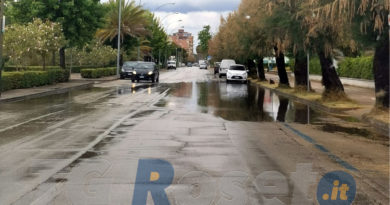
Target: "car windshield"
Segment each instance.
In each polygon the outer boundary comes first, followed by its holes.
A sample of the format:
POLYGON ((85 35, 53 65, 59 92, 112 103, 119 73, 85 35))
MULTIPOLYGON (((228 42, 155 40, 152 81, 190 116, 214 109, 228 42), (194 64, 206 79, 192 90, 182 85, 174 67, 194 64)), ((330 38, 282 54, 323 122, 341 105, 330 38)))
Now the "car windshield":
POLYGON ((136 67, 135 65, 135 69, 140 70, 149 70, 154 68, 154 65, 153 64, 141 63, 142 64, 138 64, 136 67))
POLYGON ((230 70, 241 71, 245 71, 245 67, 243 66, 232 66, 228 69, 230 70))
POLYGON ((128 67, 132 67, 138 64, 137 62, 125 62, 123 65, 123 66, 128 67))

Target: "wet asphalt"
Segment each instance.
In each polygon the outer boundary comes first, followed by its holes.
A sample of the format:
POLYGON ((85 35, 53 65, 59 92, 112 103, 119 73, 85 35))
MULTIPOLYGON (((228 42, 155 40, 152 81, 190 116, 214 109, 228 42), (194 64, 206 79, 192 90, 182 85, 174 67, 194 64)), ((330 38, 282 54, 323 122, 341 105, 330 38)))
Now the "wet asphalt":
MULTIPOLYGON (((321 176, 328 172, 342 170, 354 176, 358 185, 357 204, 371 204, 375 200, 388 205, 388 182, 389 165, 387 136, 381 136, 362 122, 342 115, 336 116, 326 114, 253 85, 238 83, 228 84, 223 80, 212 75, 211 71, 194 68, 180 68, 175 71, 162 72, 159 85, 146 82, 134 84, 127 80, 118 80, 97 85, 93 88, 18 102, 0 104, 0 188, 0 204, 132 204, 140 159, 159 159, 170 163, 174 170, 173 181, 164 188, 170 204, 316 204, 316 189, 321 176), (299 182, 308 180, 306 185, 299 182)), ((164 200, 149 193, 146 204, 156 204, 152 200, 164 200)))

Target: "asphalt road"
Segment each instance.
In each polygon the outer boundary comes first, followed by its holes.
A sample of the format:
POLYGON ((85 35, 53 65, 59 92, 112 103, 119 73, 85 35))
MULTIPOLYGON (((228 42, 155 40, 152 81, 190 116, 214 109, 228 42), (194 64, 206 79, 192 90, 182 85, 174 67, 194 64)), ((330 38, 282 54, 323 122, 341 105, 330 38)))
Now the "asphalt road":
POLYGON ((240 84, 228 84, 212 75, 212 70, 200 70, 194 67, 162 72, 159 84, 143 83, 132 84, 130 80, 120 80, 103 83, 90 89, 25 101, 1 104, 0 112, 0 204, 168 204, 235 204, 317 204, 317 188, 322 177, 327 173, 340 170, 355 178, 357 190, 354 204, 389 204, 389 170, 388 137, 378 135, 362 123, 342 116, 330 116, 252 85, 240 84))

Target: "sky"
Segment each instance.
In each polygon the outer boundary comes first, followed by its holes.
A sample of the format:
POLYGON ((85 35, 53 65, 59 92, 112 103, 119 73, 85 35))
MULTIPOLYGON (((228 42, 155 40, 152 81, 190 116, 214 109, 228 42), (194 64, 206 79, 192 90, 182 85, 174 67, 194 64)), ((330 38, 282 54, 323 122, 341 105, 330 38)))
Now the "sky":
MULTIPOLYGON (((179 28, 184 27, 185 31, 192 33, 194 37, 194 51, 198 43, 198 32, 202 30, 204 25, 210 25, 212 34, 215 34, 218 30, 221 14, 224 18, 231 12, 237 9, 241 0, 191 0, 193 1, 185 0, 136 0, 136 2, 143 5, 147 9, 155 13, 156 16, 160 18, 165 29, 168 34, 176 33, 179 28), (174 5, 168 3, 175 3, 174 5)), ((101 0, 101 2, 105 2, 109 0, 101 0)))

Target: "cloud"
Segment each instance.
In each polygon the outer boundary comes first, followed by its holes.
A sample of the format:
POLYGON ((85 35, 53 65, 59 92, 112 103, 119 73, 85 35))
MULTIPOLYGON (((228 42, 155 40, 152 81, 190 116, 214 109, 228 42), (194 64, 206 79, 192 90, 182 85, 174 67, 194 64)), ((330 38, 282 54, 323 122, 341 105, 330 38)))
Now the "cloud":
MULTIPOLYGON (((146 8, 152 11, 159 12, 176 12, 185 13, 199 11, 214 11, 218 12, 229 11, 235 10, 238 6, 241 0, 197 0, 190 1, 188 0, 136 0, 136 3, 143 5, 146 8), (168 3, 176 3, 173 5, 168 3)), ((109 0, 101 0, 101 2, 106 2, 109 0)))

